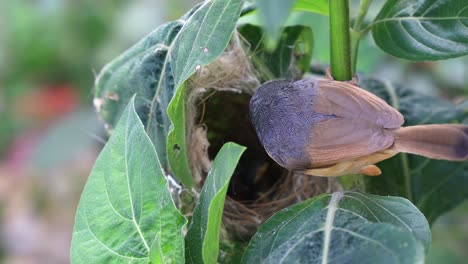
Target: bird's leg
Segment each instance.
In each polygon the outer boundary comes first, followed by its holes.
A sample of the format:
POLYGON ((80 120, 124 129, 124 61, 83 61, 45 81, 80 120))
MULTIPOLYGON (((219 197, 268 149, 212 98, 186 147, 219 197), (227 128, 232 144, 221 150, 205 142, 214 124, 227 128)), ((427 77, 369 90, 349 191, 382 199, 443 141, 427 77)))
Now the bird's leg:
POLYGON ((361 173, 367 176, 377 176, 383 173, 381 171, 376 165, 369 165, 362 168, 361 167, 360 173, 361 173))
MULTIPOLYGON (((351 80, 347 81, 345 81, 345 82, 355 86, 357 86, 357 85, 359 81, 358 76, 355 74, 351 80)), ((325 74, 326 78, 331 80, 335 80, 331 74, 330 69, 330 67, 328 67, 325 74)))
POLYGON ((397 154, 399 152, 392 150, 388 149, 379 152, 373 153, 367 156, 361 157, 351 160, 343 161, 328 167, 320 168, 312 168, 305 171, 303 173, 308 175, 330 177, 335 177, 344 175, 351 174, 361 173, 368 176, 376 176, 381 174, 380 169, 374 164, 378 162, 389 158, 397 154))

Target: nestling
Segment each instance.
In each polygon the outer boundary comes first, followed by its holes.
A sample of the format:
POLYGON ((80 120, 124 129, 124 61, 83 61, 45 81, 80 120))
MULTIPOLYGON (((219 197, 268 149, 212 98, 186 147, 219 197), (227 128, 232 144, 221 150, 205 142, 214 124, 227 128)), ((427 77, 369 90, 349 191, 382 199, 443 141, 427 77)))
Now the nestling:
POLYGON ((250 117, 260 141, 269 155, 282 166, 290 170, 301 171, 307 174, 319 176, 337 176, 359 172, 368 175, 378 175, 382 172, 374 164, 402 152, 420 155, 435 159, 462 161, 468 160, 468 125, 442 124, 402 127, 404 120, 403 116, 383 100, 373 94, 350 83, 324 79, 305 79, 297 81, 277 80, 266 82, 257 89, 250 102, 250 117))

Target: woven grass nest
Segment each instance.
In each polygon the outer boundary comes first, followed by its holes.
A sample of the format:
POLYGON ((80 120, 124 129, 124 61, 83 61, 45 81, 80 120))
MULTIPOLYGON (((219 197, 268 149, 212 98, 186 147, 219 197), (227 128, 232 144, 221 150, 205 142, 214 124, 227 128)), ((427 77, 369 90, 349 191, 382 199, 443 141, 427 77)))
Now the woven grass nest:
POLYGON ((250 63, 248 56, 242 47, 242 42, 236 33, 229 46, 222 55, 209 65, 198 69, 197 73, 189 80, 187 99, 187 125, 189 148, 188 153, 192 172, 200 190, 211 166, 211 162, 224 143, 232 141, 247 147, 232 177, 225 203, 223 219, 223 228, 222 233, 224 238, 248 241, 262 223, 274 213, 286 207, 323 193, 341 189, 340 185, 333 179, 304 175, 300 173, 288 171, 277 164, 266 153, 259 141, 249 119, 249 101, 256 88, 261 84, 255 69, 250 63))

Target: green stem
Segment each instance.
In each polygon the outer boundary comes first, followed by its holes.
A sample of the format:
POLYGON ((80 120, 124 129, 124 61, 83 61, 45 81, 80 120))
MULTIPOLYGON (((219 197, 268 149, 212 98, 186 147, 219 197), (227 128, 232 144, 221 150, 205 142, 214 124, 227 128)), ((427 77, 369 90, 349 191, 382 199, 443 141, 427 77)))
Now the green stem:
POLYGON ((413 198, 411 184, 411 173, 410 173, 408 157, 406 153, 400 153, 403 172, 404 182, 405 186, 406 198, 411 201, 413 201, 413 198))
POLYGON ((360 40, 362 36, 363 35, 359 32, 354 30, 354 28, 351 32, 351 50, 352 68, 352 73, 355 74, 356 70, 357 61, 359 45, 360 40))
POLYGON ((350 44, 349 10, 348 0, 329 0, 330 20, 330 40, 331 54, 330 52, 331 60, 331 75, 335 80, 344 81, 352 80, 353 73, 352 75, 350 44))
POLYGON ((399 102, 397 94, 395 88, 391 82, 385 79, 382 79, 380 80, 384 86, 385 91, 387 92, 390 97, 390 100, 391 106, 397 110, 399 110, 399 102))
MULTIPOLYGON (((401 164, 404 181, 404 187, 405 197, 411 201, 413 201, 412 185, 411 180, 411 175, 408 157, 409 156, 405 153, 400 153, 401 160, 401 164)), ((399 103, 395 88, 390 82, 386 80, 382 80, 385 89, 388 93, 390 97, 392 107, 396 109, 397 110, 399 110, 399 103)))
POLYGON ((358 15, 354 23, 353 28, 354 31, 359 31, 362 23, 368 11, 369 7, 372 2, 372 0, 362 0, 360 5, 360 9, 358 13, 358 15))
POLYGON ((353 28, 351 31, 351 48, 352 66, 352 70, 353 74, 355 73, 356 69, 357 59, 360 39, 366 33, 362 33, 360 30, 362 23, 368 11, 369 7, 372 2, 372 0, 362 0, 360 5, 360 9, 359 10, 358 15, 354 23, 353 28))

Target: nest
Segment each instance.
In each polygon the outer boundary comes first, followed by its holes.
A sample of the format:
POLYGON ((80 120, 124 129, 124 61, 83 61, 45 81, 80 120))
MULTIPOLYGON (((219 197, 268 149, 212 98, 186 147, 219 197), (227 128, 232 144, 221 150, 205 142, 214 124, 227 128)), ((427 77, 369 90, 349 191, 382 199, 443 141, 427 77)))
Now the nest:
POLYGON ((232 177, 225 204, 223 219, 223 234, 225 238, 246 241, 255 233, 259 225, 276 212, 286 207, 320 194, 340 189, 339 184, 334 179, 315 177, 285 170, 272 160, 263 149, 249 120, 249 102, 254 90, 261 84, 258 75, 249 60, 238 35, 234 34, 232 41, 223 54, 210 64, 204 67, 200 67, 196 73, 189 81, 187 99, 187 111, 186 115, 189 147, 188 154, 192 172, 200 189, 211 166, 211 161, 224 143, 231 141, 247 147, 232 177))
POLYGON ((341 188, 336 179, 332 178, 316 177, 299 173, 288 172, 285 176, 280 179, 268 192, 252 202, 238 201, 228 196, 225 205, 223 219, 223 223, 229 237, 247 241, 255 232, 262 223, 275 213, 280 210, 289 206, 320 194, 330 192, 341 188))

